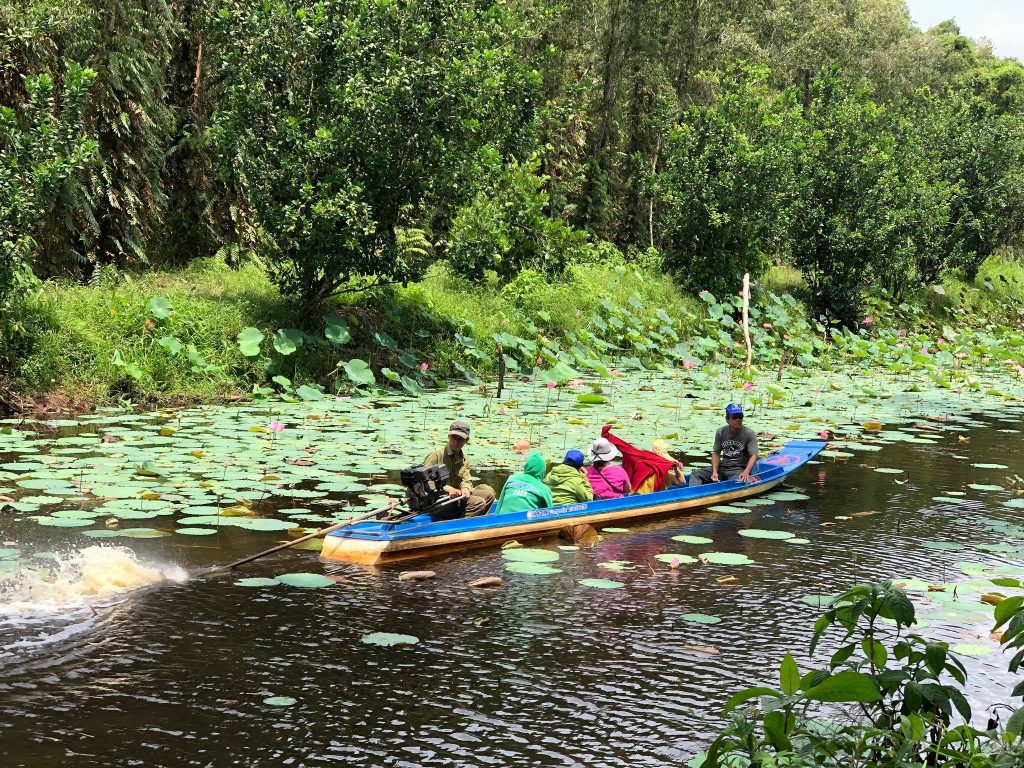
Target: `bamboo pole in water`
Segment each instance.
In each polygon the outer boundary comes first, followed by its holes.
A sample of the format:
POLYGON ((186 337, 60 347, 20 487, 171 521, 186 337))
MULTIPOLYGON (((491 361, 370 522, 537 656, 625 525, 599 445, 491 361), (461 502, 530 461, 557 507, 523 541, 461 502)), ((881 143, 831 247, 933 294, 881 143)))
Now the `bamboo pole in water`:
POLYGON ((749 273, 745 273, 743 277, 743 294, 742 317, 742 324, 745 344, 747 349, 746 360, 746 373, 749 379, 752 362, 752 347, 749 329, 749 300, 750 286, 749 273))

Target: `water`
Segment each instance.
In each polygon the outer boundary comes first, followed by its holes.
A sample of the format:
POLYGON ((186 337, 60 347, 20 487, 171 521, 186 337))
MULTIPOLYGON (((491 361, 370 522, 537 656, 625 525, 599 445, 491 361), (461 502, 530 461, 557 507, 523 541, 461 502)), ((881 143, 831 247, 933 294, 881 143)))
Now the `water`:
MULTIPOLYGON (((995 553, 977 546, 1019 541, 982 524, 982 518, 1017 523, 1022 512, 998 504, 1015 496, 1013 475, 1024 475, 1024 439, 1011 422, 980 416, 967 444, 948 431, 933 445, 892 443, 877 452, 803 468, 791 482, 811 499, 754 508, 744 516, 704 512, 632 526, 627 534, 607 534, 595 549, 561 553, 559 575, 542 577, 504 573, 500 551, 482 550, 411 565, 436 570, 433 581, 398 582, 401 566, 376 569, 318 561, 315 553, 287 551, 245 567, 237 575, 181 581, 181 572, 228 561, 271 545, 281 536, 226 529, 212 536, 123 541, 116 548, 85 541, 78 532, 0 518, 0 535, 27 550, 54 550, 62 563, 55 571, 45 559, 0 599, 0 765, 35 768, 54 764, 196 766, 657 766, 683 763, 701 749, 720 725, 721 704, 740 687, 775 682, 781 656, 792 650, 804 672, 813 667, 805 652, 816 610, 801 600, 804 595, 836 592, 856 582, 887 577, 916 578, 928 583, 969 580, 955 562, 972 561, 1014 573, 1024 570, 1019 552, 995 553), (291 571, 324 572, 339 580, 327 589, 245 588, 233 584, 239 576, 274 576, 291 571), (688 565, 674 571, 654 559, 655 553, 714 551, 747 553, 755 566, 688 565), (419 637, 416 646, 384 649, 360 643, 362 635, 380 630, 419 637), (744 538, 737 529, 782 528, 812 541, 808 545, 744 538), (622 590, 586 589, 576 581, 594 576, 622 580, 622 590), (493 574, 505 577, 499 589, 469 590, 468 581, 493 574), (714 545, 692 546, 671 541, 680 532, 714 538, 714 545), (689 612, 718 616, 722 623, 702 626, 682 619, 689 612), (597 565, 612 560, 628 560, 636 568, 612 572, 597 565), (965 493, 963 505, 931 501, 950 491, 965 493), (296 705, 276 708, 262 702, 272 696, 294 697, 296 705), (924 545, 939 540, 966 547, 960 551, 935 550, 924 545), (1005 485, 1003 492, 970 490, 969 483, 1005 485), (1009 464, 1005 471, 974 468, 980 461, 1009 464), (904 475, 877 473, 875 467, 904 468, 904 475), (738 577, 735 586, 718 582, 727 574, 738 577)), ((956 620, 932 619, 922 633, 951 642, 983 646, 989 654, 965 659, 977 724, 994 703, 1007 702, 1015 679, 989 633, 991 612, 968 587, 956 620)), ((914 592, 915 603, 924 608, 938 593, 914 592)), ((824 665, 828 647, 812 661, 824 665)))

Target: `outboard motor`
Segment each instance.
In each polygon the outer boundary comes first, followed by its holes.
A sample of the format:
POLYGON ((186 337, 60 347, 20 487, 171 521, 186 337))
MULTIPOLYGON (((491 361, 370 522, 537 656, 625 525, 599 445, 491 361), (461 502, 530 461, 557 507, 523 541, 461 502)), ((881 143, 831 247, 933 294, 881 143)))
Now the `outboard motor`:
POLYGON ((410 511, 414 513, 429 513, 436 520, 459 517, 465 514, 468 499, 461 497, 451 498, 446 490, 450 477, 447 467, 443 465, 417 465, 401 470, 400 479, 406 490, 406 497, 410 511))

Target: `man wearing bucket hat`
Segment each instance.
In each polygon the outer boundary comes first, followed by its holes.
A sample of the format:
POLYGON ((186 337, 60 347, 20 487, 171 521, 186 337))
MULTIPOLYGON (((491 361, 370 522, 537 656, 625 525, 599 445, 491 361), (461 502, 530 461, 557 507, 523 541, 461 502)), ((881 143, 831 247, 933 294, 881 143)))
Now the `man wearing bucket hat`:
POLYGON ((606 438, 601 437, 594 440, 589 447, 588 455, 592 463, 587 469, 587 477, 593 489, 595 499, 607 499, 620 498, 631 493, 629 475, 621 466, 608 463, 622 455, 620 451, 606 438))
POLYGON ((592 501, 594 497, 593 490, 582 468, 584 463, 584 456, 581 451, 573 449, 567 452, 562 463, 555 466, 548 473, 545 479, 545 484, 550 488, 554 505, 559 505, 592 501))
POLYGON ((696 468, 691 472, 689 485, 694 486, 709 482, 734 479, 744 483, 749 481, 751 471, 758 457, 758 444, 757 437, 753 430, 743 425, 743 409, 739 403, 729 403, 725 410, 727 424, 716 431, 711 460, 711 468, 696 468))
POLYGON ((463 451, 463 447, 470 439, 470 426, 465 420, 455 420, 449 428, 447 443, 430 453, 424 460, 423 465, 445 465, 449 473, 449 483, 448 489, 450 497, 467 496, 466 516, 476 516, 485 514, 495 499, 495 491, 488 485, 473 485, 471 475, 469 460, 463 451))

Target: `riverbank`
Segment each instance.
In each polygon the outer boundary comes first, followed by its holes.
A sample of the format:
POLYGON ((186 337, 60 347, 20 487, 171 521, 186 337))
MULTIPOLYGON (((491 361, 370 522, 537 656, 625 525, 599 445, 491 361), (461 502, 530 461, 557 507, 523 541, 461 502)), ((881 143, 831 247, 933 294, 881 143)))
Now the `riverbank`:
MULTIPOLYGON (((507 376, 545 376, 561 384, 577 375, 596 373, 606 378, 614 367, 740 365, 745 357, 738 323, 739 297, 687 296, 665 276, 622 262, 569 267, 562 281, 553 282, 527 270, 506 286, 472 284, 437 266, 421 282, 348 294, 328 308, 334 336, 321 318, 300 318, 255 264, 234 269, 216 260, 198 260, 180 271, 151 271, 139 276, 104 269, 92 285, 46 282, 25 323, 31 342, 11 378, 0 385, 7 412, 83 412, 100 405, 132 403, 160 407, 235 401, 275 394, 304 399, 374 384, 415 393, 457 378, 486 388, 503 364, 507 376), (247 354, 240 334, 246 331, 260 336, 256 354, 247 354)), ((898 304, 877 295, 856 334, 831 334, 804 315, 799 274, 782 267, 770 271, 751 295, 755 377, 789 365, 826 369, 849 356, 865 365, 898 366, 897 344, 946 354, 934 360, 908 358, 905 365, 979 361, 1003 351, 1012 358, 1020 344, 1003 345, 1019 321, 1018 308, 1024 306, 1024 268, 1014 259, 990 259, 971 285, 951 277, 898 304), (891 337, 884 350, 870 346, 891 337)))

